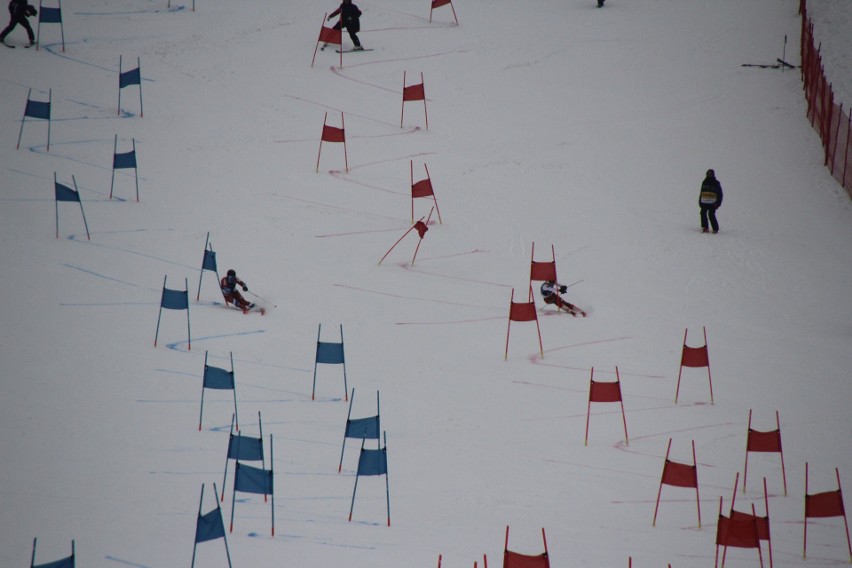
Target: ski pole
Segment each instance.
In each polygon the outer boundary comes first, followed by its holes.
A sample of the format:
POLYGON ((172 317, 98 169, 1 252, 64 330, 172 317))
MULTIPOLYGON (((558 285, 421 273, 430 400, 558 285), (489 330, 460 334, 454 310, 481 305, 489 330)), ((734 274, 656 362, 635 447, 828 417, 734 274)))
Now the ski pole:
POLYGON ((277 305, 272 302, 269 300, 251 291, 247 291, 246 293, 253 295, 253 296, 262 301, 273 305, 273 307, 277 308, 277 305))

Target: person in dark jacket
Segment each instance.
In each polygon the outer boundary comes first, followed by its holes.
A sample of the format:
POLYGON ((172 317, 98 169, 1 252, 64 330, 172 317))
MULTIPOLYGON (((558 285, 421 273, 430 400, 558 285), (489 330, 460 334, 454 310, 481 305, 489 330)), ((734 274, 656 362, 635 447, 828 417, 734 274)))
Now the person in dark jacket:
POLYGON ((706 176, 702 183, 699 199, 701 228, 704 233, 708 233, 708 219, 709 221, 709 226, 714 234, 719 233, 719 227, 716 215, 716 210, 721 206, 723 199, 723 191, 720 182, 716 179, 714 170, 710 169, 706 171, 706 176))
POLYGON ((330 20, 336 16, 340 15, 339 21, 334 25, 333 29, 338 30, 345 28, 348 32, 356 51, 364 49, 357 35, 360 30, 360 17, 362 13, 358 7, 349 0, 342 0, 341 5, 328 16, 327 20, 330 20))
POLYGON ((32 28, 26 18, 37 15, 37 10, 25 0, 10 0, 8 7, 10 15, 10 21, 8 25, 0 34, 0 42, 7 46, 12 47, 5 43, 6 36, 19 24, 26 30, 29 40, 30 46, 35 44, 35 36, 32 28))

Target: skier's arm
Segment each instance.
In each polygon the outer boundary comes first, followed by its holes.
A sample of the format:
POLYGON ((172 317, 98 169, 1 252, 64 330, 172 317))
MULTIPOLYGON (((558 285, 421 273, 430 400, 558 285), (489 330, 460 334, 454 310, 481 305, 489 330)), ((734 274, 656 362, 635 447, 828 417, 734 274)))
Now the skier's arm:
POLYGON ((331 13, 327 18, 327 20, 330 20, 339 14, 340 14, 341 10, 341 8, 339 7, 331 13))

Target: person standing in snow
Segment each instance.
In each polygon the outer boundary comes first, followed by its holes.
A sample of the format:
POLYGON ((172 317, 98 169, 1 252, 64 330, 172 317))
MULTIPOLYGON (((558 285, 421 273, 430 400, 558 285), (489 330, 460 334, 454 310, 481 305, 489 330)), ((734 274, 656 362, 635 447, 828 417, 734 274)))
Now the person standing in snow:
POLYGON ((29 39, 29 46, 35 45, 35 36, 32 28, 27 20, 28 17, 37 15, 37 11, 35 7, 28 4, 27 0, 10 0, 8 7, 10 15, 10 21, 6 28, 0 34, 0 42, 9 47, 14 47, 5 43, 5 38, 17 25, 21 25, 26 31, 29 39))
POLYGON ((586 316, 586 313, 578 307, 568 302, 561 298, 560 294, 564 294, 567 290, 567 286, 561 284, 552 280, 549 280, 542 283, 540 289, 543 299, 546 304, 551 304, 556 305, 558 309, 563 309, 575 317, 578 315, 586 316))
POLYGON ((237 289, 237 285, 241 287, 243 291, 247 292, 248 290, 246 283, 237 277, 235 270, 229 269, 225 277, 220 280, 220 287, 226 303, 234 305, 246 313, 256 305, 247 301, 237 289))
POLYGON ((340 15, 339 21, 334 25, 333 29, 337 30, 346 29, 354 45, 354 50, 357 51, 364 49, 357 35, 360 30, 360 17, 362 13, 358 7, 349 0, 342 0, 340 6, 327 17, 329 21, 336 16, 340 15))
POLYGON ((699 199, 701 228, 704 233, 708 233, 708 219, 709 221, 709 226, 714 234, 718 233, 719 227, 716 217, 716 210, 721 206, 723 199, 723 191, 720 182, 716 179, 714 169, 708 169, 705 178, 702 183, 699 199))

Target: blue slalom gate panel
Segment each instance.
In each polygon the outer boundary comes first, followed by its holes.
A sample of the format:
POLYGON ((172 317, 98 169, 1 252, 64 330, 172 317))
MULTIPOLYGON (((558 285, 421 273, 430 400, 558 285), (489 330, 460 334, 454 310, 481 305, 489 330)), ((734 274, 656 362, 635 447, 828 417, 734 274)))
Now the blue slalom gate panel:
POLYGON ((136 156, 135 150, 124 153, 115 153, 114 156, 113 169, 132 169, 137 167, 136 156))
POLYGON ((386 447, 379 449, 362 449, 360 454, 357 475, 362 476, 366 476, 383 475, 387 474, 387 460, 386 447))
POLYGON ((347 422, 345 435, 347 438, 366 439, 379 439, 380 435, 380 417, 377 415, 375 416, 357 419, 352 419, 347 422))
POLYGON ((52 7, 43 7, 42 5, 39 15, 39 19, 40 23, 62 23, 61 9, 52 7))
POLYGON ((235 474, 235 491, 250 493, 269 495, 273 495, 272 470, 267 470, 250 466, 237 462, 235 474))
POLYGON ((228 447, 228 459, 252 461, 260 461, 264 459, 262 439, 237 434, 237 435, 231 434, 228 447))
POLYGON ((120 73, 119 80, 119 88, 123 88, 127 86, 136 85, 141 85, 141 77, 140 70, 137 66, 137 68, 120 73))
POLYGON ((205 366, 203 384, 204 388, 224 390, 232 390, 235 388, 234 384, 234 373, 221 368, 209 366, 205 366))
POLYGON ((195 542, 200 543, 225 537, 224 525, 221 511, 218 507, 203 515, 198 517, 196 531, 195 542))
POLYGON ((166 309, 179 310, 188 310, 188 295, 186 290, 175 290, 164 288, 162 294, 161 307, 166 309))
POLYGON ((71 202, 80 202, 80 198, 78 192, 71 188, 55 181, 55 197, 56 201, 71 202))

